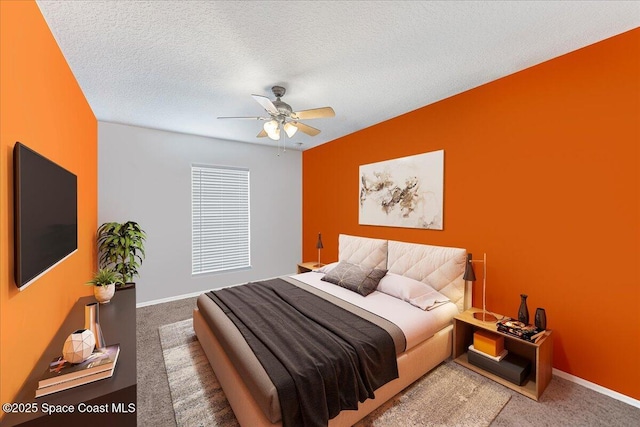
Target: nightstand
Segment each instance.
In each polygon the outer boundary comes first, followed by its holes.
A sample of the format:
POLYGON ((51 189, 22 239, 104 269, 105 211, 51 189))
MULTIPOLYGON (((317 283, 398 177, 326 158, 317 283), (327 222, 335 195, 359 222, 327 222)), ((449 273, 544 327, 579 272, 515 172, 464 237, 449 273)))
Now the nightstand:
POLYGON ((308 262, 298 263, 297 266, 297 270, 298 274, 317 270, 318 269, 325 265, 326 264, 322 264, 319 266, 317 266, 317 262, 313 261, 314 262, 308 262))
MULTIPOLYGON (((496 323, 480 321, 474 318, 473 313, 483 311, 480 309, 472 308, 454 317, 453 340, 453 357, 454 361, 478 373, 528 397, 537 401, 551 380, 552 374, 552 365, 553 343, 552 331, 538 343, 530 342, 510 335, 497 332, 496 323), (531 373, 522 386, 512 383, 479 367, 469 363, 467 354, 468 348, 473 342, 473 333, 478 330, 486 330, 504 336, 504 345, 509 352, 528 359, 531 363, 531 373)), ((495 314, 499 318, 503 316, 495 314)))

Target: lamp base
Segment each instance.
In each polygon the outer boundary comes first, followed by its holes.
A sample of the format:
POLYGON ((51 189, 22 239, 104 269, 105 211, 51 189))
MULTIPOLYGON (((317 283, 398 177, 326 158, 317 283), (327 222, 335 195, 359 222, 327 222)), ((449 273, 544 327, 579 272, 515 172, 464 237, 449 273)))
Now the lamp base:
POLYGON ((490 313, 480 311, 482 312, 478 312, 474 313, 474 318, 485 322, 492 322, 494 323, 498 321, 498 320, 495 316, 490 313))

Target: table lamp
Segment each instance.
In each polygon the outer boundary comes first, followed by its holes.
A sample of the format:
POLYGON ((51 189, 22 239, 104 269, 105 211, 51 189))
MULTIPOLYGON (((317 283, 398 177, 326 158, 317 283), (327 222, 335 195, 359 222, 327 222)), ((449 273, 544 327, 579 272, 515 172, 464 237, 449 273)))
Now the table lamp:
POLYGON ((487 266, 486 253, 484 253, 482 260, 473 260, 470 252, 467 257, 467 260, 463 277, 463 280, 472 282, 477 280, 474 272, 473 265, 474 262, 483 263, 483 306, 482 312, 478 312, 474 313, 474 318, 486 322, 497 322, 497 318, 486 310, 486 274, 487 266))
POLYGON ((321 233, 318 234, 318 239, 316 245, 317 250, 318 248, 318 263, 313 267, 322 267, 323 265, 322 263, 321 265, 320 259, 321 249, 323 249, 323 245, 321 237, 321 233))

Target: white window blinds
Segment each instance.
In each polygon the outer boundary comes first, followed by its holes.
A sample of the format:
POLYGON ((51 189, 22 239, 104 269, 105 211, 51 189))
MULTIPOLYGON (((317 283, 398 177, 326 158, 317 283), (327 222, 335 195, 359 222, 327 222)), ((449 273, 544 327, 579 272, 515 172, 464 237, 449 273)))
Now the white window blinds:
POLYGON ((192 168, 192 274, 198 274, 250 267, 250 239, 249 170, 214 166, 194 166, 192 168))

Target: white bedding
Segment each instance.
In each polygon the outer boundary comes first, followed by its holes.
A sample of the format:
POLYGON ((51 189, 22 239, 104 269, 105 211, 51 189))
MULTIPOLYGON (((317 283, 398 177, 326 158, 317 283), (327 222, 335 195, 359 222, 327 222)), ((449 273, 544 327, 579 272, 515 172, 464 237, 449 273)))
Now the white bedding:
POLYGON ((432 336, 437 332, 452 322, 452 318, 458 314, 457 306, 450 302, 428 311, 415 307, 406 302, 378 291, 376 291, 365 297, 357 293, 333 284, 320 280, 325 274, 316 272, 308 272, 291 276, 296 279, 344 300, 390 321, 399 327, 405 335, 408 350, 432 336))

